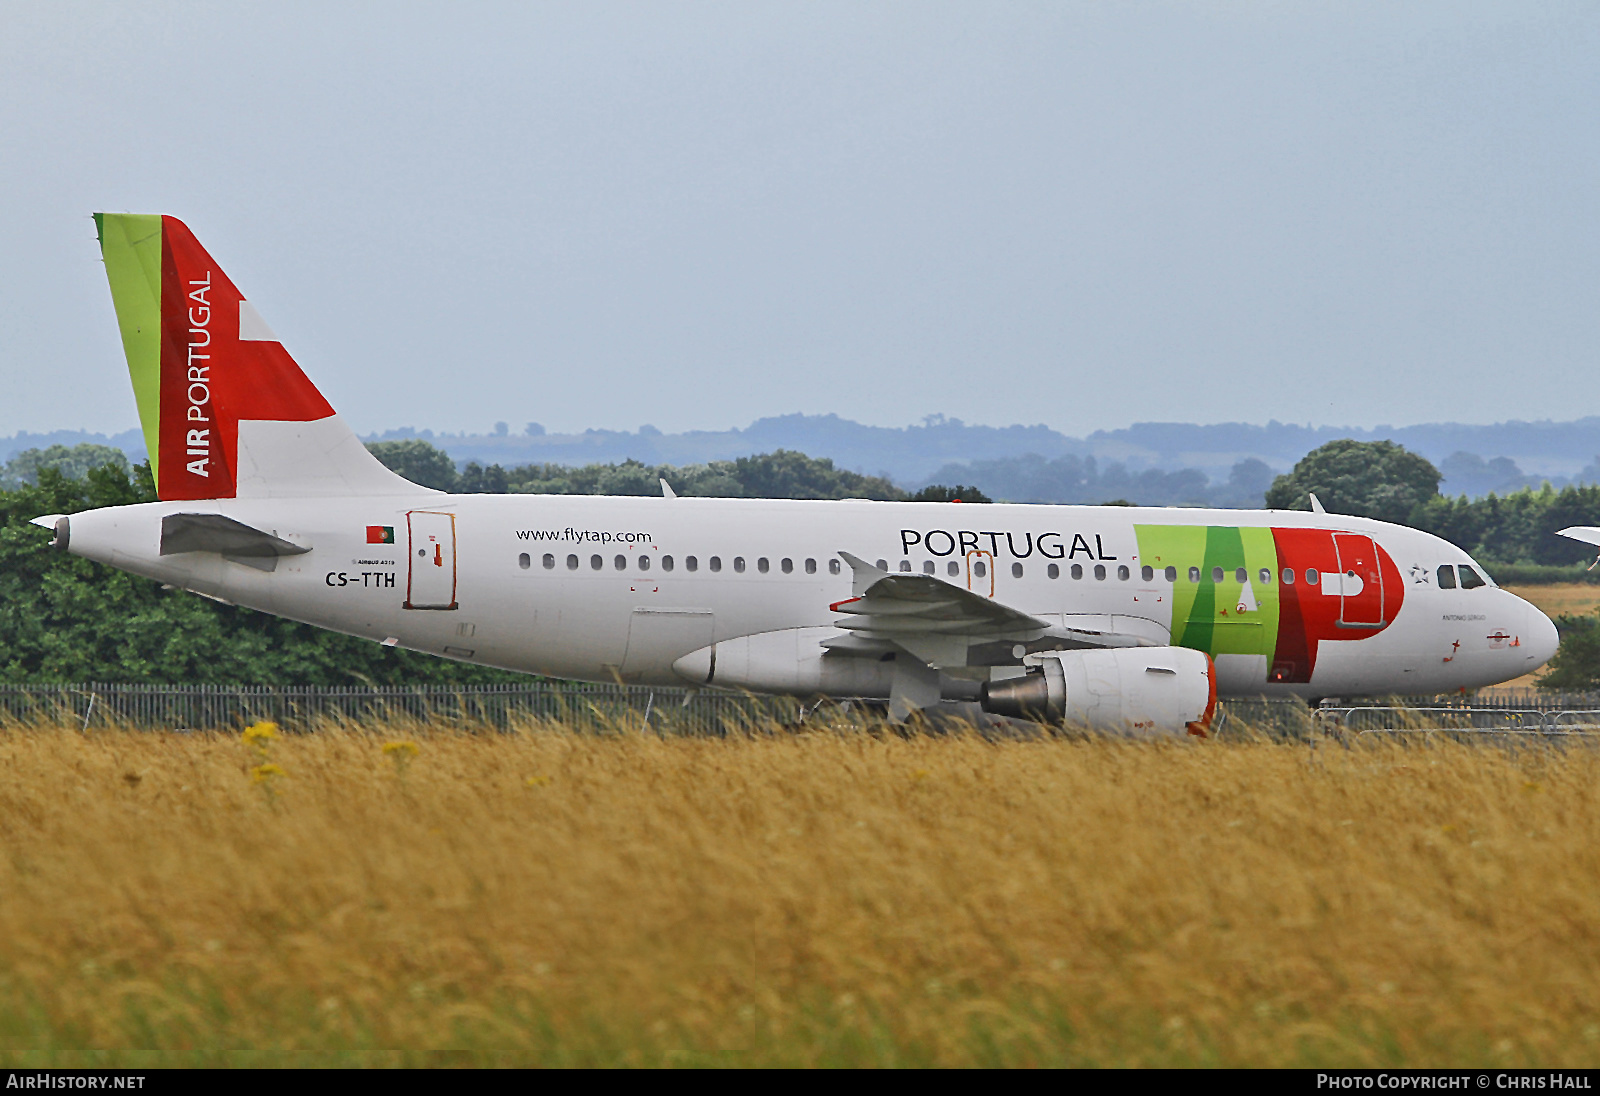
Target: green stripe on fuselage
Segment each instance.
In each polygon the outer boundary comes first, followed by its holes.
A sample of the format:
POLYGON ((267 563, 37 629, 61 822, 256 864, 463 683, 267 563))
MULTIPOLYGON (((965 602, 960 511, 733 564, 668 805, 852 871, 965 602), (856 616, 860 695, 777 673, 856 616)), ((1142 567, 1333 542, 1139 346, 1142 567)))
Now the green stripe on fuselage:
POLYGON ((96 214, 95 219, 153 477, 159 483, 159 441, 160 435, 162 218, 158 215, 96 214))
POLYGON ((1174 644, 1212 654, 1260 654, 1270 659, 1276 646, 1279 623, 1276 547, 1270 528, 1137 525, 1135 529, 1141 561, 1159 571, 1170 566, 1177 572, 1172 586, 1170 627, 1174 644), (1198 569, 1198 581, 1191 581, 1191 568, 1198 569), (1238 570, 1244 568, 1246 581, 1239 582, 1238 570), (1217 567, 1223 572, 1220 583, 1214 577, 1217 567))

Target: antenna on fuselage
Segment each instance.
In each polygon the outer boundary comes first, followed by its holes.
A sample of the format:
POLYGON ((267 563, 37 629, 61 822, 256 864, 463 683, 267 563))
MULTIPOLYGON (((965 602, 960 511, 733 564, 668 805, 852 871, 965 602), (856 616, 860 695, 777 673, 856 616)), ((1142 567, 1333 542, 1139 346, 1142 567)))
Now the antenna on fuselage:
POLYGON ((1311 508, 1313 512, 1321 514, 1327 512, 1315 493, 1308 493, 1308 497, 1311 508))

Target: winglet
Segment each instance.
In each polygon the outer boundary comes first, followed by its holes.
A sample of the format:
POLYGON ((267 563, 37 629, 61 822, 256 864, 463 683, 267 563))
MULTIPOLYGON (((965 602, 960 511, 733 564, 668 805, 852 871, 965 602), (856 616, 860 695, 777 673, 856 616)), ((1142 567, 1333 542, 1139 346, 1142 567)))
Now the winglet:
POLYGON ((1315 493, 1308 493, 1308 497, 1312 511, 1319 514, 1327 512, 1318 498, 1315 493))
POLYGON ((659 480, 662 491, 662 497, 674 500, 677 496, 666 479, 662 476, 659 480))

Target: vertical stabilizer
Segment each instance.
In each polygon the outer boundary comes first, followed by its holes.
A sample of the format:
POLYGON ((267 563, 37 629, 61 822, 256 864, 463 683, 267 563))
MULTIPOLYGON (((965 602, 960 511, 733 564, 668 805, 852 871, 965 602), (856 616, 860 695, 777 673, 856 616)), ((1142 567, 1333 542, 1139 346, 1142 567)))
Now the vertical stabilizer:
POLYGON ((95 214, 97 228, 155 482, 162 500, 308 495, 402 494, 425 491, 390 472, 369 454, 295 362, 266 323, 180 220, 159 215, 95 214))

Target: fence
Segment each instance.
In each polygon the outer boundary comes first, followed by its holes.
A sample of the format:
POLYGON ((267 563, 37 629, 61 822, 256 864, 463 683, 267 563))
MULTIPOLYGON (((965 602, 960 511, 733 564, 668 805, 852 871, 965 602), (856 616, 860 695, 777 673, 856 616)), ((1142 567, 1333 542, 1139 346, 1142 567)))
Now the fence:
POLYGON ((798 719, 798 706, 794 700, 709 692, 560 681, 533 681, 506 685, 378 687, 79 684, 0 685, 0 719, 22 723, 75 722, 84 729, 116 725, 168 730, 238 730, 256 721, 272 721, 288 729, 305 730, 325 721, 411 720, 506 727, 515 719, 557 719, 586 731, 632 726, 684 733, 717 735, 798 719))
MULTIPOLYGON (((506 728, 518 719, 553 719, 579 729, 650 728, 671 733, 721 735, 798 722, 799 702, 787 697, 758 697, 723 692, 532 679, 527 683, 468 686, 369 687, 87 684, 0 685, 0 720, 25 723, 74 723, 83 728, 121 726, 176 730, 237 730, 262 719, 296 730, 308 729, 323 721, 415 720, 506 728)), ((1423 728, 1561 734, 1600 732, 1600 697, 1531 694, 1441 704, 1436 697, 1400 698, 1386 706, 1327 706, 1313 710, 1301 701, 1263 698, 1223 701, 1214 731, 1222 736, 1247 729, 1277 739, 1304 740, 1332 733, 1410 731, 1423 728)))

